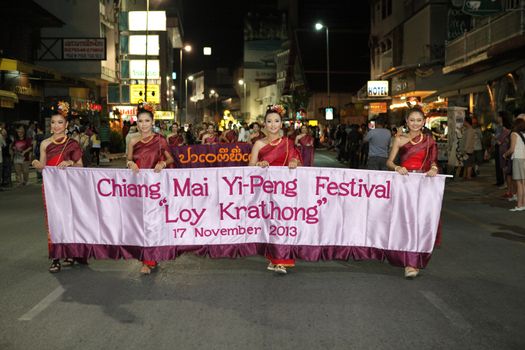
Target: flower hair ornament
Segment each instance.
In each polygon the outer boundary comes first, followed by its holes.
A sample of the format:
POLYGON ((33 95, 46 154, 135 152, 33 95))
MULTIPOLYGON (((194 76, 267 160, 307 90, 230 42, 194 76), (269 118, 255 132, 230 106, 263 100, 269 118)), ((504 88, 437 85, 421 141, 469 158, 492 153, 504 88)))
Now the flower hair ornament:
POLYGON ((155 114, 155 105, 152 103, 147 102, 143 102, 138 105, 139 109, 147 110, 153 114, 155 114))
POLYGON ((69 112, 69 103, 65 101, 58 101, 57 106, 57 112, 63 116, 66 118, 69 112))
POLYGON ((268 111, 270 111, 274 112, 278 114, 282 117, 285 115, 286 110, 284 106, 280 104, 273 104, 275 105, 271 105, 268 109, 268 111))

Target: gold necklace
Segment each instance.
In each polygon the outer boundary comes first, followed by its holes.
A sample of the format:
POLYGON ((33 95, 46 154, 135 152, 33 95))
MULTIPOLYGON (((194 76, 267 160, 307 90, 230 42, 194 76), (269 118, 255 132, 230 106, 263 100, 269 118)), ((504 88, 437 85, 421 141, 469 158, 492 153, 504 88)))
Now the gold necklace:
POLYGON ((282 140, 282 136, 281 138, 279 138, 277 142, 271 141, 270 140, 269 145, 274 146, 275 146, 279 145, 282 140))
POLYGON ((153 138, 155 135, 153 135, 155 134, 151 135, 147 137, 140 140, 141 142, 146 143, 150 142, 153 138), (149 139, 146 141, 145 141, 148 137, 149 139))
POLYGON ((67 139, 67 136, 63 136, 63 140, 61 141, 56 141, 56 139, 52 137, 51 140, 52 143, 58 145, 65 143, 67 139))
POLYGON ((420 133, 420 138, 417 142, 413 142, 411 138, 409 141, 412 145, 416 145, 422 142, 423 140, 423 133, 420 133))

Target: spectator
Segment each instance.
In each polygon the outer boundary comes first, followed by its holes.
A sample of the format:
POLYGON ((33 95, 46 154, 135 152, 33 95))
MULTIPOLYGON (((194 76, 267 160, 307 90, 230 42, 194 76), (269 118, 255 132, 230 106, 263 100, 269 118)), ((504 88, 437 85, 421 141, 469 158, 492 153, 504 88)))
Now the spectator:
POLYGON ((464 180, 472 180, 472 171, 474 163, 474 151, 475 137, 474 130, 472 126, 472 118, 468 116, 465 117, 463 125, 465 129, 463 136, 464 140, 463 147, 463 153, 465 154, 464 169, 464 180))
POLYGON ((3 161, 2 168, 2 187, 11 187, 12 158, 12 151, 11 147, 13 140, 12 136, 9 134, 5 124, 3 122, 0 126, 0 133, 4 139, 5 145, 2 149, 2 157, 3 161))
POLYGON ((98 132, 98 136, 100 140, 101 146, 101 152, 100 152, 104 157, 108 158, 110 142, 110 129, 108 125, 108 122, 104 120, 98 132))
POLYGON ((386 162, 388 158, 389 148, 391 140, 391 132, 383 127, 386 125, 383 117, 378 117, 375 122, 375 128, 369 131, 364 138, 363 142, 369 144, 368 159, 367 169, 372 170, 387 170, 386 162))
POLYGON ((525 114, 520 114, 514 123, 514 127, 511 136, 511 143, 509 149, 504 153, 504 158, 511 156, 512 162, 512 176, 517 188, 517 206, 509 211, 525 211, 525 114))
POLYGON ((29 178, 29 166, 30 162, 31 154, 33 150, 32 139, 26 138, 26 131, 23 126, 19 126, 16 131, 17 132, 17 136, 12 146, 13 154, 13 161, 17 178, 18 185, 23 186, 27 185, 29 178))

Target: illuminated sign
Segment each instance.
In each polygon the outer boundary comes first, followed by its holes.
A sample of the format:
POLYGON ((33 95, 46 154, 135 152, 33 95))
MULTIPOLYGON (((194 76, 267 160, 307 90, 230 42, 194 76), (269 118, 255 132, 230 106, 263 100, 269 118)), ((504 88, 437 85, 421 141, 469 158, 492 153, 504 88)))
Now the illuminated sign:
POLYGON ((165 11, 149 11, 149 16, 146 11, 130 11, 128 16, 129 24, 129 30, 132 31, 166 31, 166 15, 165 11), (146 18, 148 23, 146 24, 146 18))
POLYGON ((333 120, 333 108, 329 107, 328 107, 326 108, 325 109, 325 119, 328 120, 333 120))
MULTIPOLYGON (((146 101, 144 93, 145 93, 145 88, 144 84, 131 84, 130 87, 130 103, 134 104, 138 104, 140 102, 146 101)), ((157 84, 148 84, 147 97, 147 102, 156 103, 156 104, 160 103, 160 86, 157 84)))
POLYGON ((367 86, 367 91, 368 97, 388 97, 389 95, 389 86, 388 81, 368 81, 367 86))
POLYGON ((173 120, 175 116, 173 111, 155 111, 154 118, 156 120, 173 120))
POLYGON ((64 38, 62 41, 62 58, 65 60, 106 60, 106 38, 64 38))
MULTIPOLYGON (((146 55, 146 35, 129 35, 129 54, 136 55, 146 55)), ((159 55, 159 35, 147 35, 148 42, 147 43, 148 47, 147 54, 150 55, 159 55)))
MULTIPOLYGON (((130 78, 132 79, 145 79, 145 60, 129 60, 130 78)), ((148 79, 160 79, 160 67, 159 60, 148 60, 148 65, 147 69, 148 73, 148 79)))
POLYGON ((385 102, 374 102, 369 104, 369 112, 374 114, 387 113, 387 103, 385 102))

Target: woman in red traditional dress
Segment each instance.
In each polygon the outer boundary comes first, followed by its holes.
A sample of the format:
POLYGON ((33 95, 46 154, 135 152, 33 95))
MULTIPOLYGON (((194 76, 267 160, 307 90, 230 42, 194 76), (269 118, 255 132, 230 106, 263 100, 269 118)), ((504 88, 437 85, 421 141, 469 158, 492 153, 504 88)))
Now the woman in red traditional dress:
POLYGON ((171 130, 171 134, 170 134, 166 137, 167 141, 170 146, 182 146, 184 143, 184 139, 182 135, 180 133, 178 127, 178 123, 177 125, 176 123, 172 125, 171 130))
POLYGON ((219 142, 219 139, 216 134, 214 125, 210 123, 207 128, 207 130, 202 137, 201 142, 201 144, 215 144, 219 142))
POLYGON ((223 132, 220 137, 220 142, 229 143, 233 143, 237 142, 238 138, 238 136, 237 127, 230 121, 228 125, 228 129, 223 131, 223 132))
POLYGON ((260 130, 260 126, 259 123, 255 122, 251 124, 250 127, 251 132, 249 137, 249 141, 251 144, 255 144, 255 142, 266 137, 266 135, 260 130))
MULTIPOLYGON (((83 167, 82 158, 82 150, 78 142, 66 136, 66 132, 68 125, 67 117, 69 106, 66 102, 58 102, 57 114, 51 116, 51 131, 53 135, 49 138, 43 140, 40 146, 40 159, 32 162, 33 167, 41 172, 46 166, 55 166, 62 169, 69 166, 83 167)), ((87 264, 87 259, 83 258, 66 258, 61 265, 60 259, 53 259, 48 272, 56 273, 60 271, 62 266, 70 266, 77 262, 83 264, 87 264)), ((54 248, 48 228, 48 246, 49 256, 52 257, 54 248)), ((44 197, 44 207, 45 205, 45 195, 44 197)), ((44 195, 44 186, 42 189, 44 195)))
MULTIPOLYGON (((395 137, 387 163, 388 168, 397 172, 402 175, 407 175, 411 172, 424 173, 428 176, 433 177, 438 173, 437 146, 431 135, 423 133, 423 128, 425 124, 425 116, 423 111, 418 108, 413 108, 408 111, 406 119, 406 123, 409 130, 407 134, 402 134, 395 137), (399 153, 400 165, 396 165, 394 161, 399 153)), ((405 278, 415 278, 419 273, 419 269, 425 266, 405 266, 405 278)), ((441 236, 441 230, 439 225, 435 244, 439 247, 441 236)))
MULTIPOLYGON (((251 152, 249 166, 256 166, 264 167, 273 166, 287 166, 291 169, 297 168, 301 163, 301 158, 299 153, 290 139, 286 137, 281 137, 280 133, 282 126, 282 117, 285 111, 284 107, 280 105, 273 105, 267 111, 265 117, 265 125, 267 133, 266 137, 255 142, 251 152)), ((286 268, 295 266, 295 259, 274 259, 271 255, 266 255, 270 262, 267 269, 280 274, 287 274, 286 268)))
MULTIPOLYGON (((168 145, 166 139, 159 134, 153 132, 154 119, 153 108, 148 105, 139 106, 137 117, 137 124, 139 135, 130 141, 127 152, 127 167, 137 174, 140 169, 153 169, 157 173, 168 166, 173 163, 173 159, 168 149, 168 145)), ((143 265, 140 271, 143 274, 150 274, 152 270, 157 267, 157 262, 150 260, 142 260, 143 265)))
POLYGON ((302 160, 304 166, 313 166, 314 156, 314 139, 307 125, 301 125, 301 132, 295 139, 295 144, 300 151, 302 160))

